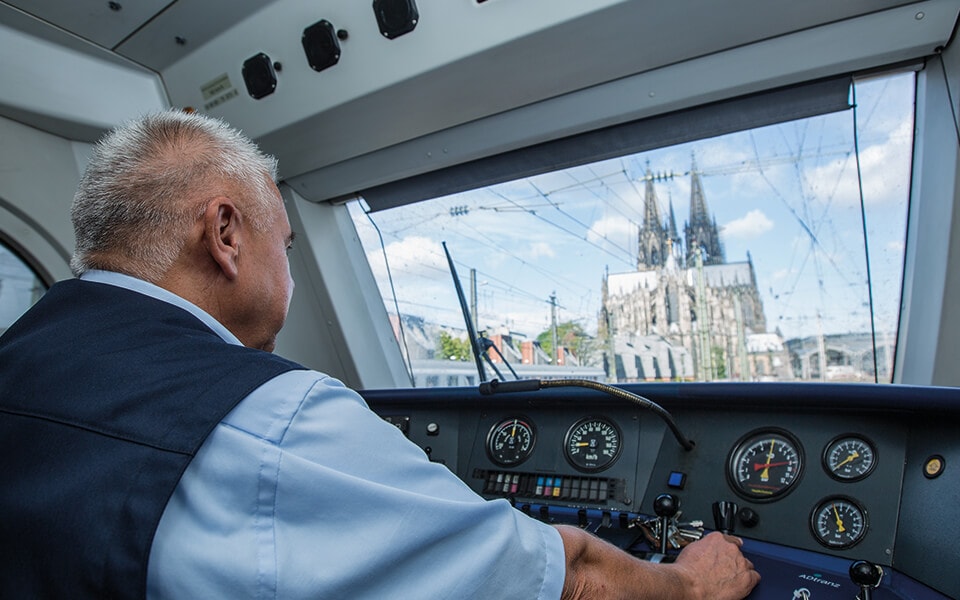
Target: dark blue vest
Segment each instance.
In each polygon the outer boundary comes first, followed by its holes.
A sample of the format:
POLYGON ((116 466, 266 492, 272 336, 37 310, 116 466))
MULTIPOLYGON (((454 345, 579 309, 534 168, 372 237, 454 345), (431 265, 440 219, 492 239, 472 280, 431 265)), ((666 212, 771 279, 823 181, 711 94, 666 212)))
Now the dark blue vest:
POLYGON ((155 530, 166 504, 187 465, 216 424, 251 391, 277 374, 303 367, 264 352, 227 344, 188 312, 164 302, 111 285, 72 280, 58 283, 0 338, 0 598, 141 598, 145 597, 147 562, 155 530))

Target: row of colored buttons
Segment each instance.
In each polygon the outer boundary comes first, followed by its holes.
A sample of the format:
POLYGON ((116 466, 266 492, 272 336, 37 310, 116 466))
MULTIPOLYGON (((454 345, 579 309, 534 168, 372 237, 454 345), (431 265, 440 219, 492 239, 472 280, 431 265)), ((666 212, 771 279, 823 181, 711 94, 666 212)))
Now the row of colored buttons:
POLYGON ((609 480, 583 477, 548 476, 526 473, 510 473, 491 471, 486 474, 484 493, 501 496, 514 496, 536 498, 551 498, 598 502, 605 502, 609 497, 610 487, 609 480))

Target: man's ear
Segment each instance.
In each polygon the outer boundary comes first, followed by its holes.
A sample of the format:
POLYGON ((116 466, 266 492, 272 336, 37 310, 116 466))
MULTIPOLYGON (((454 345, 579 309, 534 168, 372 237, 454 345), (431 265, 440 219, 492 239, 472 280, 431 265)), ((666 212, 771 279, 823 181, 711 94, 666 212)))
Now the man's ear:
POLYGON ((238 263, 241 232, 241 214, 230 198, 221 196, 214 199, 207 205, 204 214, 204 243, 208 253, 226 277, 230 280, 234 280, 238 275, 238 263))

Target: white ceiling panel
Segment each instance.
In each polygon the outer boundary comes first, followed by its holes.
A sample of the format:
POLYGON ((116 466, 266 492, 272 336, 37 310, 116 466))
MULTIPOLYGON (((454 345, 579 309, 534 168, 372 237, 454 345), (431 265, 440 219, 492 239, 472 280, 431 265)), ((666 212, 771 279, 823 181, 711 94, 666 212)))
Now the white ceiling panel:
POLYGON ((106 48, 113 48, 136 31, 170 4, 172 0, 73 0, 69 2, 54 0, 5 0, 6 3, 53 25, 106 48))

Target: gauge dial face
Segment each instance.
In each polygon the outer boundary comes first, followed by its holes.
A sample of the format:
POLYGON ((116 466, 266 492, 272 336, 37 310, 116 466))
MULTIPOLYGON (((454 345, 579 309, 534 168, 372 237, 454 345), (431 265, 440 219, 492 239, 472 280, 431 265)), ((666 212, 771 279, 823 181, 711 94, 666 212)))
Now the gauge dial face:
POLYGON ((510 417, 499 422, 490 429, 487 438, 487 449, 488 455, 492 461, 502 466, 514 466, 523 462, 532 454, 536 439, 536 430, 532 421, 523 417, 510 417))
POLYGON ((735 445, 729 456, 727 476, 730 483, 735 492, 744 497, 759 502, 775 500, 787 494, 800 479, 803 471, 803 455, 802 448, 796 438, 784 430, 776 429, 765 429, 749 433, 735 445))
POLYGON ((604 470, 613 464, 617 460, 622 446, 620 429, 613 422, 601 417, 587 417, 576 422, 568 431, 565 437, 564 448, 565 457, 572 466, 584 472, 592 472, 604 470))
POLYGON ((861 541, 867 532, 868 526, 866 511, 854 499, 843 496, 834 496, 825 499, 818 504, 811 515, 811 530, 816 540, 826 547, 834 549, 843 549, 852 547, 861 541))
POLYGON ((874 445, 864 437, 856 435, 842 435, 833 440, 825 447, 823 455, 823 466, 827 473, 835 479, 842 481, 857 481, 866 478, 877 465, 877 454, 874 445))

